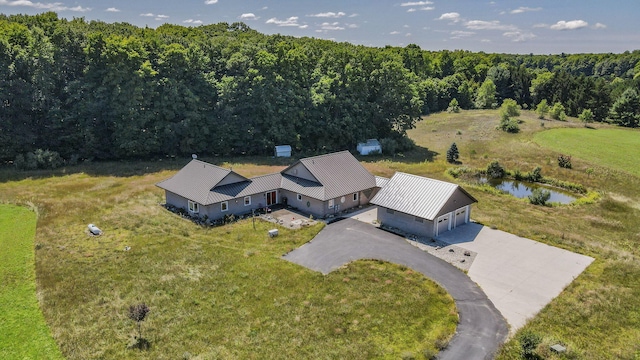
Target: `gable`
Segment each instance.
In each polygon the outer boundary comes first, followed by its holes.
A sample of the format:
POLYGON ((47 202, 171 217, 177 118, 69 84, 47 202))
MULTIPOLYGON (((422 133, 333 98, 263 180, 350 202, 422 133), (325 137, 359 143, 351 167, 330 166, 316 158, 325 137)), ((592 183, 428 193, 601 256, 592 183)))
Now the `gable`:
POLYGON ((231 184, 236 183, 247 181, 248 179, 232 171, 228 171, 230 172, 221 180, 214 186, 217 187, 231 184))
POLYGON ((451 195, 447 201, 442 207, 436 216, 438 216, 454 211, 460 208, 471 204, 477 202, 477 200, 464 191, 459 186, 451 195))
POLYGON ((282 171, 282 174, 288 175, 296 177, 315 182, 319 182, 319 180, 313 176, 313 175, 301 161, 298 161, 286 169, 282 171))

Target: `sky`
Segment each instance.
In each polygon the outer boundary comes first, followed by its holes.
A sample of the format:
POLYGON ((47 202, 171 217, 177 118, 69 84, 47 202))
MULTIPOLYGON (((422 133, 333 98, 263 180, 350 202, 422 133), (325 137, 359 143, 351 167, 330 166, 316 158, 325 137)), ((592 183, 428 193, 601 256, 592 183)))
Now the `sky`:
POLYGON ((445 49, 524 54, 595 53, 618 53, 640 49, 640 0, 494 0, 407 0, 399 1, 361 0, 315 0, 78 0, 74 1, 0 0, 0 14, 35 14, 53 10, 62 18, 82 17, 88 21, 125 22, 140 26, 157 27, 165 23, 187 26, 195 26, 225 22, 243 22, 253 29, 265 34, 280 34, 301 37, 312 37, 377 47, 416 44, 423 49, 436 51, 445 49))

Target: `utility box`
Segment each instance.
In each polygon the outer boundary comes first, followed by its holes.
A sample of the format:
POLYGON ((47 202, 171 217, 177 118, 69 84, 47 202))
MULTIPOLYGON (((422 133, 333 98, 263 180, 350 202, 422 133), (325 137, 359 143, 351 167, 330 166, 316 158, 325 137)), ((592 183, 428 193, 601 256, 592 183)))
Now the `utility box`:
POLYGON ((278 236, 278 229, 272 229, 268 231, 269 237, 274 237, 278 236))

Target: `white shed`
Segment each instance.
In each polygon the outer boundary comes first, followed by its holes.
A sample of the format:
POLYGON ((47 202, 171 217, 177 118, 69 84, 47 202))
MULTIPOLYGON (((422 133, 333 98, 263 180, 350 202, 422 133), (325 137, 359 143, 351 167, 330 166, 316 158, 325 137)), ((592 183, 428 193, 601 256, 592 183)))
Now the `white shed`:
POLYGON ((369 139, 364 143, 358 143, 357 147, 357 151, 362 155, 368 155, 372 153, 379 154, 383 153, 382 152, 382 148, 380 142, 376 139, 369 139))
POLYGON ((277 157, 291 157, 291 146, 289 145, 282 145, 278 146, 275 146, 274 151, 274 156, 277 157))

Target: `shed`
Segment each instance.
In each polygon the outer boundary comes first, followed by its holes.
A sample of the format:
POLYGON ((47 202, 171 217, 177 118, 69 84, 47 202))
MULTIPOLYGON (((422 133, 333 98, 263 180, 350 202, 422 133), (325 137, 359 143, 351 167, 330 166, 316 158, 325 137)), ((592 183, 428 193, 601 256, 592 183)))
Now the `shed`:
POLYGON ((376 139, 368 139, 366 142, 362 143, 358 143, 357 147, 357 151, 362 155, 368 155, 373 153, 376 154, 381 154, 382 152, 382 148, 380 142, 376 139))
POLYGON ((378 213, 378 219, 386 226, 396 227, 420 236, 430 237, 436 237, 444 232, 466 224, 470 221, 470 205, 478 201, 457 184, 450 183, 409 174, 397 172, 380 190, 370 202, 379 206, 378 213))
POLYGON ((274 156, 277 157, 291 157, 291 146, 289 145, 280 145, 274 147, 274 156))

